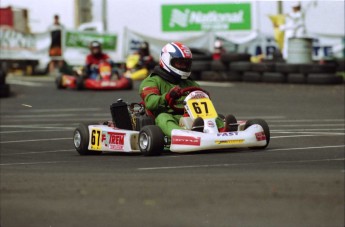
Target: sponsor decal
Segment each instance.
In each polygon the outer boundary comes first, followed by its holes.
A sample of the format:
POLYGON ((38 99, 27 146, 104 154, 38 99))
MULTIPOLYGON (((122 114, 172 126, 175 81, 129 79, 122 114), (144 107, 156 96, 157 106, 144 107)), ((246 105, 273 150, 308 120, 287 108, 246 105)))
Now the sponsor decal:
POLYGON ((208 127, 213 128, 215 127, 215 125, 213 121, 207 121, 207 123, 208 127))
POLYGON ((201 143, 200 137, 186 136, 172 136, 172 144, 181 145, 199 146, 200 146, 200 141, 201 143))
POLYGON ((101 81, 101 86, 103 87, 112 86, 116 86, 116 82, 112 81, 101 81))
POLYGON ((162 5, 162 30, 170 32, 173 31, 188 31, 223 30, 251 30, 251 3, 220 3, 216 4, 212 4, 189 4, 167 5, 162 5))
POLYGON ((195 92, 191 93, 191 99, 196 99, 207 98, 207 96, 204 92, 200 91, 193 91, 195 92))
POLYGON ((264 132, 257 132, 259 133, 255 133, 256 139, 257 141, 261 141, 266 140, 266 136, 264 132))
POLYGON ((94 128, 93 130, 92 128, 91 135, 91 149, 94 150, 100 150, 102 146, 100 145, 102 145, 101 140, 102 131, 100 129, 94 128))
POLYGON ((218 144, 233 144, 231 145, 237 144, 241 144, 245 141, 242 139, 240 140, 216 140, 215 143, 218 144))
POLYGON ((218 138, 219 137, 228 136, 233 136, 238 135, 238 132, 226 132, 222 133, 217 133, 218 138))
POLYGON ((109 149, 114 150, 123 150, 124 148, 124 141, 125 133, 112 132, 108 132, 108 138, 109 136, 108 143, 109 149))

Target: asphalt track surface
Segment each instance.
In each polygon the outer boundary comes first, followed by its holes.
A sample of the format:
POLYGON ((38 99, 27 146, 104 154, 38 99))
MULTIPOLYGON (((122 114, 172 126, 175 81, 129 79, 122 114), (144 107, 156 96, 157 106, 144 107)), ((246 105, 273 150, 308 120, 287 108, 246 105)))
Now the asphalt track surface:
POLYGON ((233 83, 208 84, 204 86, 211 94, 216 109, 223 114, 232 113, 239 119, 262 118, 268 121, 272 134, 271 142, 267 150, 255 151, 245 149, 187 154, 166 153, 159 157, 143 157, 139 155, 109 154, 98 156, 79 156, 73 147, 72 138, 73 130, 79 122, 110 119, 109 105, 120 97, 129 102, 139 101, 136 82, 134 91, 101 92, 85 91, 57 90, 49 79, 26 78, 21 80, 11 78, 14 96, 1 100, 1 227, 12 227, 105 226, 344 226, 344 86, 281 85, 233 83))

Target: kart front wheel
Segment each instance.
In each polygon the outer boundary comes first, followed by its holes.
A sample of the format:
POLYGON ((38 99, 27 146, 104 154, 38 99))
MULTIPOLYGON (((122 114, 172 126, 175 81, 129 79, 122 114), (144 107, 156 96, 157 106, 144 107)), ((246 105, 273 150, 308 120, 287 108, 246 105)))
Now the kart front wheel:
POLYGON ((77 151, 80 155, 92 155, 101 154, 101 152, 96 151, 92 151, 88 150, 89 140, 89 132, 88 125, 90 124, 85 124, 81 123, 75 130, 73 136, 73 142, 75 147, 77 151))
POLYGON ((84 78, 82 76, 78 76, 76 80, 76 89, 79 90, 83 90, 84 88, 84 78))
POLYGON ((261 126, 263 128, 265 136, 266 136, 266 142, 267 142, 265 146, 257 147, 251 147, 251 149, 264 149, 269 145, 270 139, 270 130, 268 125, 266 121, 261 119, 252 119, 247 121, 244 128, 246 129, 251 126, 255 124, 257 124, 261 126))
POLYGON ((142 154, 146 156, 156 156, 161 155, 161 154, 164 149, 164 135, 162 131, 158 126, 154 125, 147 125, 142 128, 139 134, 139 147, 142 154))

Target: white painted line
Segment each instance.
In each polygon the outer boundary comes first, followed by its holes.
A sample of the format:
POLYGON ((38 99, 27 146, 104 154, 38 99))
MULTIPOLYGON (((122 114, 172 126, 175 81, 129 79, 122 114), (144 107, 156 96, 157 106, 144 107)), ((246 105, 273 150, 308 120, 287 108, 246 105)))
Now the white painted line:
POLYGON ((281 129, 269 130, 272 132, 299 132, 303 131, 301 132, 317 131, 344 131, 345 129, 345 128, 338 128, 326 129, 322 128, 324 129, 281 129))
MULTIPOLYGON (((237 116, 235 117, 239 120, 242 120, 255 119, 259 118, 267 120, 272 119, 284 119, 287 117, 285 116, 260 116, 254 115, 256 116, 237 116)), ((280 120, 277 121, 280 122, 280 120)))
POLYGON ((302 150, 317 149, 323 149, 334 148, 338 148, 345 147, 345 145, 336 145, 332 146, 326 146, 312 147, 308 147, 292 148, 285 148, 271 149, 266 150, 268 151, 281 151, 296 150, 302 150))
POLYGON ((1 141, 0 144, 16 143, 32 142, 48 141, 64 140, 72 140, 72 137, 67 137, 69 138, 57 138, 43 139, 39 139, 27 140, 23 140, 7 141, 1 141))
POLYGON ((75 149, 69 149, 65 150, 61 150, 47 151, 29 152, 16 153, 4 154, 0 154, 2 156, 7 156, 22 155, 38 154, 50 153, 54 153, 65 152, 75 151, 75 149))
POLYGON ((7 83, 13 85, 29 86, 30 87, 42 87, 43 85, 43 84, 35 82, 24 81, 16 80, 7 80, 7 83))
POLYGON ((296 119, 292 120, 287 119, 283 120, 270 120, 270 122, 341 122, 345 121, 345 119, 296 119))
POLYGON ((76 120, 76 118, 87 117, 106 117, 110 118, 111 117, 109 113, 97 113, 91 114, 93 113, 88 114, 84 114, 88 116, 82 116, 82 114, 78 113, 67 113, 63 114, 45 114, 23 115, 6 115, 1 116, 5 119, 18 119, 27 118, 31 119, 40 118, 53 118, 66 117, 70 118, 75 117, 76 120))
POLYGON ((25 130, 15 131, 1 131, 0 134, 6 134, 21 133, 28 133, 43 132, 51 132, 66 131, 72 130, 75 129, 71 127, 69 128, 58 129, 52 130, 27 130, 23 131, 25 130))
MULTIPOLYGON (((333 146, 326 146, 312 147, 308 147, 292 148, 284 148, 270 149, 266 149, 265 152, 276 151, 281 151, 298 150, 303 150, 320 149, 325 149, 330 148, 330 149, 334 148, 338 148, 345 147, 345 145, 335 145, 333 146)), ((182 154, 184 155, 179 155, 165 156, 168 157, 175 158, 187 156, 193 156, 193 154, 182 154)))
POLYGON ((32 162, 24 163, 26 162, 20 163, 1 163, 0 166, 6 166, 21 165, 31 165, 46 164, 55 164, 64 163, 79 162, 77 161, 51 161, 49 162, 32 162))
POLYGON ((318 135, 332 136, 333 134, 334 136, 341 135, 345 135, 345 133, 328 132, 299 132, 293 131, 283 132, 285 131, 280 132, 274 131, 276 132, 272 132, 270 133, 285 134, 303 134, 318 135))
POLYGON ((344 161, 345 159, 345 158, 338 158, 336 159, 321 159, 303 160, 287 161, 267 162, 246 163, 240 163, 226 164, 228 163, 223 164, 219 164, 199 165, 179 166, 175 166, 155 167, 138 168, 136 169, 140 171, 153 170, 158 170, 177 169, 196 168, 201 168, 220 167, 229 167, 233 166, 250 165, 254 165, 273 164, 279 164, 298 163, 303 163, 320 162, 339 161, 344 161))
POLYGON ((27 104, 22 104, 22 106, 32 108, 32 106, 27 104))
MULTIPOLYGON (((51 118, 41 119, 43 118, 34 119, 30 118, 24 120, 27 122, 64 122, 70 122, 74 123, 78 122, 89 121, 100 122, 100 119, 101 118, 94 118, 96 117, 90 118, 81 118, 76 117, 74 118, 69 118, 65 119, 61 118, 57 119, 55 118, 51 118)), ((11 122, 15 123, 16 122, 23 122, 23 119, 6 119, 6 123, 11 122)), ((110 116, 103 119, 103 116, 101 119, 104 120, 108 120, 112 117, 110 116)))
POLYGON ((218 82, 202 81, 197 81, 198 84, 202 86, 211 87, 234 87, 234 84, 233 83, 225 82, 218 82))
MULTIPOLYGON (((79 124, 77 123, 66 123, 62 124, 34 124, 22 125, 24 124, 16 125, 0 125, 0 128, 33 128, 46 129, 56 129, 57 127, 57 126, 66 126, 64 125, 72 126, 76 126, 79 124)), ((59 127, 57 128, 68 128, 66 127, 59 127)))
POLYGON ((63 108, 59 109, 33 109, 20 111, 18 112, 33 113, 49 113, 66 112, 81 112, 88 111, 86 112, 97 111, 101 111, 104 109, 100 108, 63 108))
POLYGON ((285 125, 281 125, 269 124, 270 127, 321 127, 319 126, 327 127, 334 126, 339 127, 344 126, 344 123, 339 123, 337 124, 299 124, 291 125, 293 124, 285 125))
POLYGON ((310 137, 321 136, 325 136, 323 135, 291 135, 289 136, 279 136, 269 137, 272 139, 286 138, 290 138, 303 137, 310 137))

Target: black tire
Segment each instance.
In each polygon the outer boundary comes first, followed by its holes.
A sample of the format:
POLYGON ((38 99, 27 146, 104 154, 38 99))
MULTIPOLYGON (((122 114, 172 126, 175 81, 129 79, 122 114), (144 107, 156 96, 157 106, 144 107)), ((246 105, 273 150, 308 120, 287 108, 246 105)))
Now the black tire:
POLYGON ((261 119, 251 119, 253 120, 248 120, 245 124, 244 130, 245 129, 246 129, 252 125, 256 124, 260 125, 263 129, 266 137, 266 141, 267 141, 266 145, 261 147, 253 147, 250 149, 264 149, 269 145, 270 139, 270 130, 268 125, 266 121, 261 119))
POLYGON ((337 66, 337 72, 345 72, 345 59, 340 59, 336 61, 337 65, 336 63, 337 66))
POLYGON ((202 71, 192 71, 192 72, 189 78, 193 80, 201 80, 202 78, 202 71))
POLYGON ((9 97, 10 95, 10 86, 7 84, 0 84, 0 97, 9 97))
POLYGON ((234 62, 230 64, 230 69, 231 71, 240 72, 251 71, 251 65, 253 65, 249 62, 234 62))
POLYGON ((275 70, 275 64, 272 62, 267 62, 265 63, 260 63, 252 64, 251 70, 255 72, 274 72, 275 70))
POLYGON ((191 68, 192 73, 193 72, 196 71, 200 72, 205 71, 209 71, 211 68, 211 61, 193 61, 191 68))
POLYGON ((263 82, 272 83, 285 83, 287 79, 285 75, 283 73, 271 72, 264 72, 262 76, 262 80, 263 82))
POLYGON ((315 64, 303 64, 299 66, 300 70, 300 73, 310 74, 319 73, 335 73, 336 71, 336 66, 333 64, 327 64, 323 65, 315 64))
POLYGON ((275 66, 275 70, 276 72, 285 73, 298 73, 299 71, 299 66, 301 65, 295 64, 280 63, 276 63, 275 66))
POLYGON ((62 75, 58 75, 55 81, 57 89, 64 89, 67 88, 63 86, 62 81, 62 75))
POLYGON ((84 90, 84 77, 82 76, 78 76, 76 82, 76 89, 79 90, 84 90))
POLYGON ((307 80, 307 78, 305 74, 297 73, 291 73, 290 74, 289 73, 287 77, 287 81, 288 83, 297 84, 305 84, 307 80))
POLYGON ((325 84, 323 85, 330 84, 340 84, 343 82, 343 78, 334 74, 309 74, 307 77, 307 83, 310 84, 325 84))
POLYGON ((242 81, 243 73, 231 71, 227 73, 227 81, 242 81))
POLYGON ((214 71, 227 71, 229 67, 229 65, 223 62, 218 60, 215 60, 211 62, 211 70, 214 71))
POLYGON ((141 153, 146 156, 156 156, 161 155, 161 154, 164 149, 164 144, 165 146, 164 139, 164 135, 162 131, 158 126, 154 125, 147 125, 149 126, 144 126, 141 130, 139 134, 139 140, 138 142, 141 153))
POLYGON ((0 70, 0 85, 6 84, 5 83, 6 74, 1 68, 0 70))
POLYGON ((191 51, 193 55, 193 63, 194 65, 194 61, 211 61, 213 59, 212 55, 208 50, 204 49, 194 48, 190 48, 191 51))
POLYGON ((262 78, 261 74, 257 72, 245 72, 244 71, 242 80, 245 82, 261 82, 262 78))
POLYGON ((221 55, 221 61, 228 63, 233 62, 238 62, 242 61, 249 62, 251 57, 251 55, 246 53, 225 53, 221 55))
POLYGON ((89 132, 88 125, 91 125, 89 124, 81 123, 75 130, 73 136, 73 142, 75 147, 77 151, 80 155, 95 155, 100 154, 103 152, 96 151, 92 151, 88 150, 89 140, 90 137, 89 132), (79 133, 80 139, 80 144, 76 143, 76 137, 78 137, 77 133, 79 133))
POLYGON ((129 82, 129 84, 127 88, 125 89, 128 90, 132 90, 133 88, 133 80, 131 78, 127 78, 129 82))

